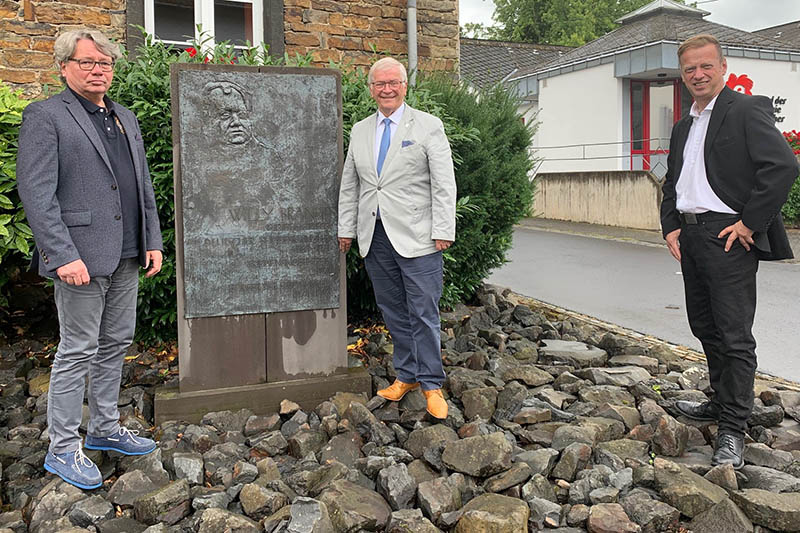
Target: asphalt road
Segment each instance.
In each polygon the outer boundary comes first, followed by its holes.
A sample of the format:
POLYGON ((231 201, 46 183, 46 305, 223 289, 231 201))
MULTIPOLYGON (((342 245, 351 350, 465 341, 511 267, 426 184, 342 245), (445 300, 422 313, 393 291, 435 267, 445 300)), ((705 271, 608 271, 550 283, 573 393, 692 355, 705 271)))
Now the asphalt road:
MULTIPOLYGON (((520 294, 701 351, 700 343, 691 335, 686 317, 680 266, 669 254, 665 246, 621 241, 519 227, 515 230, 513 247, 509 255, 510 261, 491 275, 488 282, 510 288, 520 294)), ((758 276, 758 303, 754 327, 760 371, 800 383, 800 264, 761 262, 758 276)))

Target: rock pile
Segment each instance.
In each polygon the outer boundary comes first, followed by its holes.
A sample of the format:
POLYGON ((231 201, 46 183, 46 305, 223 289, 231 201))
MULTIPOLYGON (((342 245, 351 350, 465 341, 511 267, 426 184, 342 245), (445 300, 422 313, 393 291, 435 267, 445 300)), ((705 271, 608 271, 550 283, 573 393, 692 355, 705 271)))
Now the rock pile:
MULTIPOLYGON (((108 481, 101 490, 82 491, 44 473, 47 371, 31 364, 29 344, 0 348, 0 370, 18 376, 3 386, 0 408, 1 533, 111 532, 392 532, 518 533, 527 531, 580 532, 800 532, 800 391, 759 381, 742 471, 709 466, 716 426, 674 417, 672 406, 677 399, 705 400, 710 391, 706 367, 679 357, 664 346, 645 345, 573 318, 553 318, 498 289, 486 288, 479 293, 480 306, 443 314, 443 356, 448 374, 445 390, 451 410, 442 424, 426 416, 424 397, 416 390, 397 404, 340 392, 308 413, 287 399, 278 413, 259 415, 246 411, 208 413, 198 425, 173 420, 151 430, 153 386, 169 371, 169 363, 145 364, 138 360, 125 364, 125 389, 119 400, 125 425, 157 439, 160 447, 148 456, 129 458, 90 452, 108 481)), ((394 379, 391 361, 392 345, 384 333, 370 333, 362 344, 375 391, 394 379)))

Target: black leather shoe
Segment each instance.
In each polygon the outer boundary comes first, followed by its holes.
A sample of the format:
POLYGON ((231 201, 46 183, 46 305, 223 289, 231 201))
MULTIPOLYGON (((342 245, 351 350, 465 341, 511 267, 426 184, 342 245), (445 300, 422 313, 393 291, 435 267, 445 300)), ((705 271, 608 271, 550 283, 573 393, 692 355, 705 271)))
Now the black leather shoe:
POLYGON ((733 468, 737 470, 744 466, 743 451, 744 445, 744 441, 743 437, 739 437, 730 433, 724 432, 718 434, 715 448, 710 465, 715 466, 725 464, 732 464, 733 468))
POLYGON ((719 412, 719 408, 709 401, 704 403, 681 400, 677 400, 674 405, 675 409, 682 415, 694 420, 703 421, 709 421, 713 422, 718 420, 719 412))

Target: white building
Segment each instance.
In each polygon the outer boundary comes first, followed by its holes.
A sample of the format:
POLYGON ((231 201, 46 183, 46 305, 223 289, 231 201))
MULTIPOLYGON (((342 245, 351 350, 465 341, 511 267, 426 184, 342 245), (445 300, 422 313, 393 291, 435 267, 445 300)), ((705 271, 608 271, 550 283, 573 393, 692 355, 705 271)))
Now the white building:
POLYGON ((768 96, 774 100, 777 127, 784 131, 800 128, 800 44, 791 40, 778 40, 771 29, 753 33, 706 21, 707 11, 666 0, 657 0, 617 20, 619 28, 581 47, 565 52, 548 64, 512 73, 506 81, 516 84, 520 94, 538 114, 539 128, 534 140, 540 173, 566 172, 649 170, 660 179, 666 171, 666 153, 673 124, 689 111, 691 97, 680 80, 677 50, 680 43, 688 37, 703 33, 713 34, 720 41, 728 64, 728 84, 736 90, 768 96))

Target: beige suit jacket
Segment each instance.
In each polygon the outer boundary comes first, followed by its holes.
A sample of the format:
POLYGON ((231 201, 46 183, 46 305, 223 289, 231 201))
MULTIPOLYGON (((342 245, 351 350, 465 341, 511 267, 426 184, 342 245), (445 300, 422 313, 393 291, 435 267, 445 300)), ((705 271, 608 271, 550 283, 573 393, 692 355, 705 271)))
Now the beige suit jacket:
POLYGON ((360 255, 367 256, 374 230, 378 206, 384 228, 395 250, 403 257, 419 257, 436 251, 434 240, 455 240, 455 220, 456 186, 451 151, 441 120, 432 115, 412 108, 406 104, 401 121, 394 134, 380 176, 376 171, 375 140, 378 114, 373 114, 353 126, 341 181, 338 214, 338 236, 344 238, 357 237, 360 255))

